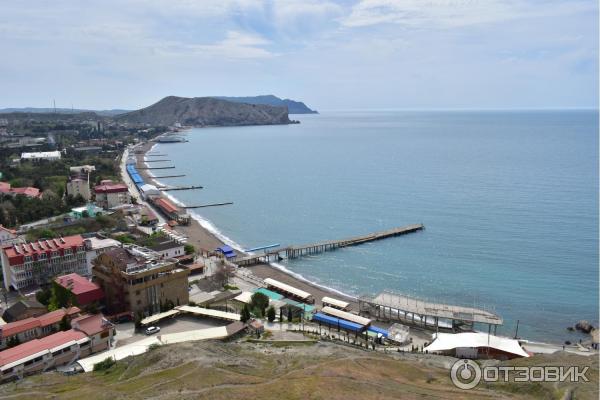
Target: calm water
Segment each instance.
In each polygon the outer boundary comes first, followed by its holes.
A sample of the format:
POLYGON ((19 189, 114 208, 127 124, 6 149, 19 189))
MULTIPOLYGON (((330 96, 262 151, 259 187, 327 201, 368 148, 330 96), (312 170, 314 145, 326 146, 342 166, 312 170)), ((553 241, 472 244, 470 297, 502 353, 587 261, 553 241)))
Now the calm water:
POLYGON ((286 245, 341 238, 413 223, 426 224, 423 232, 288 262, 284 266, 310 280, 355 295, 389 289, 430 299, 466 305, 486 305, 505 317, 505 326, 498 333, 513 334, 517 319, 521 320, 519 333, 533 339, 560 341, 577 337, 564 329, 580 319, 598 320, 598 113, 590 111, 571 112, 350 112, 300 116, 301 125, 195 129, 188 133, 189 144, 159 144, 156 149, 174 161, 177 173, 187 173, 187 178, 169 179, 167 183, 204 185, 204 191, 170 192, 186 204, 234 201, 235 205, 202 210, 202 216, 212 222, 222 233, 245 248, 276 243, 286 245))

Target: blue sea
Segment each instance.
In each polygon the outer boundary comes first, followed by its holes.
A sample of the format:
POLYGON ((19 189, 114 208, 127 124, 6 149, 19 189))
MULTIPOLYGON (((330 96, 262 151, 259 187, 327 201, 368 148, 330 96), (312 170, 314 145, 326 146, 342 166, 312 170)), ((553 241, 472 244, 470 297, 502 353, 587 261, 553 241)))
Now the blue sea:
POLYGON ((232 206, 201 209, 195 216, 211 223, 217 232, 243 248, 279 243, 284 246, 348 237, 415 223, 424 223, 425 231, 282 263, 284 267, 311 281, 351 295, 374 294, 385 289, 429 299, 462 305, 483 306, 500 314, 506 321, 498 333, 513 336, 519 319, 519 336, 535 340, 558 342, 580 338, 565 328, 583 318, 598 324, 598 113, 594 111, 449 111, 445 112, 405 111, 351 111, 292 116, 302 122, 296 125, 192 129, 187 133, 188 143, 158 144, 154 151, 167 154, 177 168, 168 172, 187 174, 185 178, 164 180, 169 184, 199 184, 204 190, 170 192, 180 201, 188 205, 233 201, 232 206))

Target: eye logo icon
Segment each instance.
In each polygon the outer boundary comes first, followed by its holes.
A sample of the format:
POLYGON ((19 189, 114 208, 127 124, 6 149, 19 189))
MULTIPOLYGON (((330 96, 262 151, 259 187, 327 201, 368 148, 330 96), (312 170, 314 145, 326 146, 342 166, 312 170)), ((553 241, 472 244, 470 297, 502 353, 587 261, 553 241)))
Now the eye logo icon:
POLYGON ((450 372, 451 379, 454 385, 459 388, 465 390, 472 389, 478 385, 482 377, 482 371, 478 364, 471 360, 458 360, 453 365, 450 372))

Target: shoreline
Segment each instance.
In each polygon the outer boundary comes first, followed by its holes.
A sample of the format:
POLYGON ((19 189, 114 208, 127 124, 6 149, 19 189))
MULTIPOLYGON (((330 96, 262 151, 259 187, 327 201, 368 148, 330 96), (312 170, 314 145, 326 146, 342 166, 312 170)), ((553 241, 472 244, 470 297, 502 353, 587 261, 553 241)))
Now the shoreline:
MULTIPOLYGON (((358 305, 357 298, 334 289, 320 285, 283 267, 277 267, 270 264, 260 264, 246 268, 250 271, 259 279, 272 278, 287 284, 309 292, 314 296, 317 305, 320 304, 322 297, 327 296, 337 298, 349 302, 354 310, 358 310, 358 305)), ((234 248, 241 254, 241 248, 232 240, 226 237, 219 237, 219 235, 201 224, 197 218, 203 219, 208 224, 213 225, 210 221, 205 220, 201 215, 196 213, 192 216, 190 225, 186 226, 178 225, 172 229, 184 235, 188 238, 188 243, 195 245, 199 251, 206 250, 211 251, 220 246, 224 245, 228 245, 234 248)), ((145 164, 145 159, 146 153, 150 152, 158 143, 152 142, 146 142, 137 149, 142 154, 135 154, 138 164, 145 164)), ((157 186, 159 181, 148 172, 150 170, 138 170, 138 173, 146 180, 157 186)), ((183 203, 172 196, 165 193, 167 197, 181 207, 183 203)), ((215 226, 214 230, 219 230, 215 226)))
MULTIPOLYGON (((244 268, 248 270, 258 279, 272 278, 311 293, 315 299, 315 305, 320 306, 322 297, 327 296, 346 301, 351 304, 351 311, 358 311, 358 298, 312 281, 290 270, 285 266, 277 266, 265 263, 244 268)), ((175 226, 174 230, 188 237, 189 243, 194 245, 200 250, 207 250, 211 251, 222 245, 228 245, 234 248, 239 254, 243 250, 231 239, 219 232, 218 228, 199 214, 193 213, 190 226, 175 226), (202 220, 207 224, 212 226, 212 230, 204 226, 198 219, 202 220)), ((144 160, 146 153, 153 149, 157 142, 144 142, 137 150, 141 154, 134 154, 138 163, 147 165, 144 160)), ((522 338, 532 347, 540 346, 559 350, 565 346, 544 339, 536 340, 529 340, 522 338)), ((147 170, 139 170, 140 175, 146 180, 156 185, 159 181, 152 176, 147 170)), ((163 194, 180 207, 183 203, 171 195, 165 193, 163 194)), ((417 327, 410 327, 416 332, 427 335, 432 332, 421 330, 417 327)), ((577 349, 568 349, 572 351, 577 349)))

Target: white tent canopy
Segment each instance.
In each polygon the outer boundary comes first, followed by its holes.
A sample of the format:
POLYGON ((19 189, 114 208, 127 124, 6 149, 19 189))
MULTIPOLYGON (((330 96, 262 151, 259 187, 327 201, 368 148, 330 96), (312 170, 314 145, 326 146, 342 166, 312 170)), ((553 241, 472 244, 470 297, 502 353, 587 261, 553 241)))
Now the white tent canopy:
POLYGON ((323 307, 320 311, 328 315, 349 321, 356 323, 363 326, 367 326, 371 324, 371 320, 367 318, 359 316, 358 315, 339 310, 331 307, 323 307))
POLYGON ((286 284, 271 278, 266 278, 268 279, 264 279, 264 283, 269 286, 291 294, 295 296, 304 300, 311 298, 312 296, 310 293, 286 284))
POLYGON ((349 307, 349 303, 344 301, 329 297, 325 296, 321 300, 324 306, 328 305, 331 306, 344 310, 349 307))
POLYGON ((488 347, 508 353, 514 354, 523 357, 529 357, 529 354, 523 350, 517 340, 508 338, 491 335, 481 332, 467 332, 458 334, 446 333, 440 333, 434 334, 434 341, 429 345, 423 349, 430 352, 448 351, 459 348, 483 348, 488 347))

